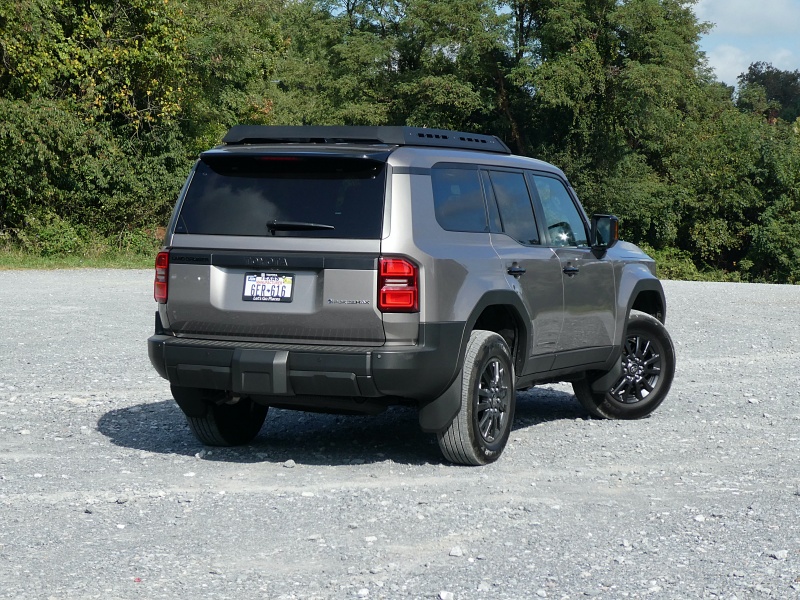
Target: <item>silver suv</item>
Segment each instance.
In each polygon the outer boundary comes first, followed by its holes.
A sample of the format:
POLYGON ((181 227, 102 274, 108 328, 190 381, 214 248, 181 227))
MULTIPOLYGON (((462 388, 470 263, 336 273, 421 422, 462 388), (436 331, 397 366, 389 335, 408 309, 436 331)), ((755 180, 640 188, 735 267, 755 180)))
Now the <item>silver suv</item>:
POLYGON ((577 398, 593 417, 629 419, 647 416, 665 399, 674 375, 674 347, 663 325, 667 305, 652 259, 631 243, 617 242, 617 218, 604 214, 588 219, 562 171, 545 162, 512 155, 503 142, 493 136, 409 127, 294 127, 236 126, 225 135, 222 145, 201 154, 178 199, 155 270, 156 326, 147 344, 152 365, 168 382, 197 439, 209 445, 245 445, 259 433, 269 407, 374 414, 397 402, 417 406, 422 430, 436 433, 444 457, 459 464, 485 464, 498 459, 514 423, 515 391, 554 381, 571 381, 577 398))

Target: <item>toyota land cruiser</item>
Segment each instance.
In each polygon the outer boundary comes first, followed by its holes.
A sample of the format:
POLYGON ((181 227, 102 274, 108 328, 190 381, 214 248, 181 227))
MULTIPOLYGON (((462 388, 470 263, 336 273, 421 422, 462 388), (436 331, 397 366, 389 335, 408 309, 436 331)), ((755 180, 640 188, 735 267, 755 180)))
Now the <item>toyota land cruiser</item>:
POLYGON ((211 445, 247 444, 259 433, 269 407, 374 414, 397 402, 417 406, 422 429, 436 434, 444 457, 459 464, 484 464, 498 459, 513 427, 516 391, 546 382, 569 381, 580 404, 594 417, 625 419, 646 417, 662 403, 670 387, 675 365, 674 347, 664 326, 667 304, 652 259, 635 246, 618 240, 616 217, 606 215, 587 217, 563 172, 547 162, 512 155, 504 143, 494 136, 410 127, 301 127, 235 126, 220 145, 201 154, 178 198, 155 269, 156 333, 148 340, 149 358, 160 375, 170 381, 172 393, 198 440, 211 445))

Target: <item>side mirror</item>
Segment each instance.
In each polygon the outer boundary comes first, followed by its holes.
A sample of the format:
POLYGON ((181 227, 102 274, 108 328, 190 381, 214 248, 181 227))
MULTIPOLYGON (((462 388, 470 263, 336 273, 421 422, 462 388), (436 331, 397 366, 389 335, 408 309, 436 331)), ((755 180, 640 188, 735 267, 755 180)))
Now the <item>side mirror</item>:
POLYGON ((593 250, 603 252, 613 247, 619 239, 619 222, 617 216, 609 215, 596 214, 592 216, 591 225, 591 246, 593 250))

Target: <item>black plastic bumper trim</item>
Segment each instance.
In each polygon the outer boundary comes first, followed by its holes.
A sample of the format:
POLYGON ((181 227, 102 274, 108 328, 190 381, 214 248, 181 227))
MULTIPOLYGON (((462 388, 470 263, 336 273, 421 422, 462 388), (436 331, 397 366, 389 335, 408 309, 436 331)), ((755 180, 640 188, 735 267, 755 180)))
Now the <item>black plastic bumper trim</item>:
POLYGON ((174 385, 229 390, 241 394, 281 396, 302 395, 371 397, 391 396, 417 400, 424 404, 440 397, 453 381, 460 367, 460 348, 465 325, 461 323, 421 324, 418 346, 383 347, 355 352, 305 352, 295 348, 283 350, 273 343, 268 350, 236 347, 224 348, 215 347, 213 340, 205 347, 194 338, 190 346, 181 339, 168 335, 154 335, 148 339, 148 353, 154 368, 174 385))

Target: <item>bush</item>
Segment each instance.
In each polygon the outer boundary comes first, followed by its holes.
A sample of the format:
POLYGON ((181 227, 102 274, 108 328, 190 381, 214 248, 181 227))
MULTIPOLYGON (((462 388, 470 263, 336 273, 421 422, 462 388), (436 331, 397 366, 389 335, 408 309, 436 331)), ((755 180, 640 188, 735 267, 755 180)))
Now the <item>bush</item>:
POLYGON ((674 248, 669 248, 658 250, 653 249, 645 244, 643 248, 648 254, 656 260, 657 274, 660 279, 696 281, 742 281, 740 273, 708 268, 699 269, 692 259, 691 252, 674 248))
POLYGON ((41 100, 29 102, 0 100, 0 229, 21 247, 39 253, 77 252, 91 235, 119 240, 111 243, 123 246, 141 245, 130 237, 132 231, 150 229, 165 224, 175 199, 191 163, 183 154, 180 138, 177 134, 158 143, 116 140, 107 127, 81 119, 66 102, 41 100), (56 242, 57 235, 64 235, 64 241, 56 242))
POLYGON ((86 228, 77 228, 57 215, 51 212, 38 212, 40 213, 27 215, 25 219, 25 227, 17 233, 17 239, 20 246, 28 252, 46 257, 65 254, 80 253, 86 245, 86 228))

